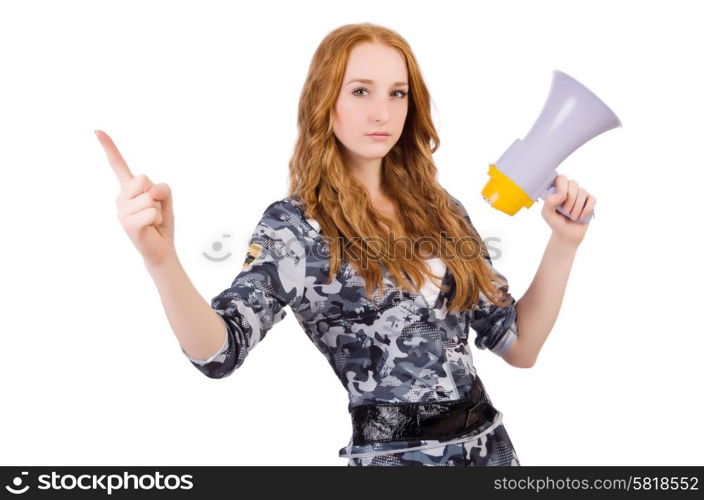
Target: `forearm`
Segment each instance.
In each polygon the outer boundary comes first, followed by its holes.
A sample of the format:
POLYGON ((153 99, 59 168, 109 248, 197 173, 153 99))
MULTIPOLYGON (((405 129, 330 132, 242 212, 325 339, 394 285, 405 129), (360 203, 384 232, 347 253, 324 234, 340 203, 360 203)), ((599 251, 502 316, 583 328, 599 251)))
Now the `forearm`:
POLYGON ((171 327, 184 351, 190 356, 196 359, 207 359, 219 349, 225 340, 226 336, 226 328, 223 322, 216 313, 198 292, 188 277, 175 253, 173 257, 158 265, 145 264, 156 285, 166 314, 171 327))
POLYGON ((569 275, 578 246, 558 239, 553 235, 549 240, 539 267, 533 280, 527 291, 516 303, 518 338, 516 342, 518 346, 517 351, 525 364, 529 366, 534 363, 556 320, 561 306, 569 275))

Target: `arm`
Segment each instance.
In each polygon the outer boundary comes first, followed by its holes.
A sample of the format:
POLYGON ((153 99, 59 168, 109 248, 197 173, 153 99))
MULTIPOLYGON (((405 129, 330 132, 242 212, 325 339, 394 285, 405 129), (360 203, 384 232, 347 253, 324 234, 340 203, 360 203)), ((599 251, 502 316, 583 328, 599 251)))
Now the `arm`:
MULTIPOLYGON (((563 237, 553 232, 536 275, 528 290, 519 301, 512 299, 508 306, 499 307, 491 303, 481 294, 478 309, 470 315, 471 326, 477 333, 476 346, 481 349, 488 349, 503 358, 509 365, 520 368, 529 368, 533 366, 539 352, 557 317, 569 274, 576 250, 581 240, 573 237, 563 237)), ((547 209, 554 209, 554 204, 564 199, 565 190, 563 180, 558 180, 559 194, 551 199, 547 209)), ((493 265, 491 259, 487 256, 487 260, 500 284, 508 293, 508 281, 493 265)), ((474 227, 462 203, 450 195, 451 199, 467 222, 474 227)), ((556 212, 559 224, 563 222, 564 217, 556 212)), ((575 223, 578 230, 583 231, 581 224, 575 223)))
POLYGON ((517 303, 517 320, 520 339, 505 352, 504 360, 515 366, 531 367, 536 362, 537 357, 553 326, 559 312, 570 271, 577 249, 584 237, 589 225, 575 222, 592 214, 597 199, 574 181, 562 175, 558 175, 555 181, 556 192, 545 199, 541 214, 553 231, 535 278, 524 295, 517 303), (559 206, 568 211, 572 221, 555 210, 559 206))
POLYGON ((516 304, 518 337, 502 356, 505 361, 513 366, 527 368, 533 366, 543 345, 552 329, 560 309, 569 275, 578 245, 560 239, 553 234, 548 243, 536 274, 529 288, 516 304))
POLYGON ((195 359, 207 359, 214 353, 219 350, 227 339, 227 331, 223 322, 218 315, 198 292, 184 270, 176 254, 161 264, 155 266, 147 264, 147 269, 156 284, 169 323, 185 353, 195 359))
POLYGON ((293 206, 281 200, 268 205, 252 235, 242 268, 229 287, 212 299, 210 305, 226 328, 227 338, 220 349, 205 360, 191 358, 182 345, 182 350, 197 369, 210 378, 224 378, 240 367, 253 348, 261 342, 272 328, 286 316, 286 306, 296 311, 304 295, 306 272, 306 241, 303 232, 294 222, 299 215, 293 206))
POLYGON ((182 351, 195 367, 210 379, 227 377, 242 364, 249 353, 286 314, 285 306, 296 307, 302 299, 305 283, 305 243, 302 233, 290 222, 296 215, 286 203, 274 202, 265 210, 250 239, 244 264, 230 286, 207 303, 198 293, 178 261, 174 258, 157 267, 147 266, 157 286, 170 324, 179 341, 182 351))

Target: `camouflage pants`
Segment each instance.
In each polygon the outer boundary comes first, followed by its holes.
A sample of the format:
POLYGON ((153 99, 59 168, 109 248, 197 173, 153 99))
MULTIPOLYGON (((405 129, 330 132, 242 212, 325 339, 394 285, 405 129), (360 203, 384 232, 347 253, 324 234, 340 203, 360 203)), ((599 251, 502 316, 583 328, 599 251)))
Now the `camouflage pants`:
POLYGON ((405 451, 369 457, 353 457, 348 459, 348 466, 519 466, 520 464, 512 443, 502 423, 487 434, 476 439, 460 443, 449 444, 421 450, 405 451))

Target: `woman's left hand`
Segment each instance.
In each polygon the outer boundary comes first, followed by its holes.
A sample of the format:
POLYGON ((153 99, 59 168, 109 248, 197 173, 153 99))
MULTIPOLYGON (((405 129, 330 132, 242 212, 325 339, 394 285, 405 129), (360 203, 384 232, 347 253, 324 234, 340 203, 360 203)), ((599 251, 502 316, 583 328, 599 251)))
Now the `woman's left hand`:
POLYGON ((595 197, 591 195, 574 180, 569 180, 563 175, 558 175, 555 181, 556 192, 546 198, 542 210, 542 215, 552 230, 554 236, 568 243, 577 245, 581 243, 590 223, 585 224, 576 221, 590 216, 593 212, 596 201, 595 197), (564 211, 570 214, 572 221, 555 210, 561 205, 564 211))

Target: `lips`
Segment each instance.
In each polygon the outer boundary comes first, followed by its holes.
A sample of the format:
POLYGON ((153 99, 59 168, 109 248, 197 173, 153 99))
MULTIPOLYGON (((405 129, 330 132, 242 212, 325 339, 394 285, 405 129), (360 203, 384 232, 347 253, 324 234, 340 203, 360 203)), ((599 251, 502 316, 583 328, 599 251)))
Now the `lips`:
POLYGON ((365 135, 372 136, 388 136, 391 134, 385 133, 370 133, 372 134, 367 134, 365 135))

